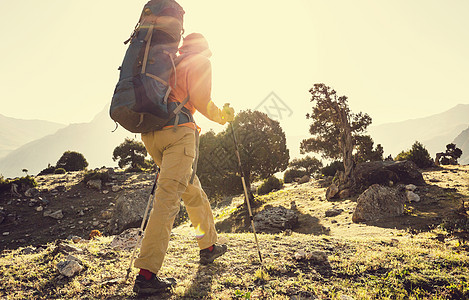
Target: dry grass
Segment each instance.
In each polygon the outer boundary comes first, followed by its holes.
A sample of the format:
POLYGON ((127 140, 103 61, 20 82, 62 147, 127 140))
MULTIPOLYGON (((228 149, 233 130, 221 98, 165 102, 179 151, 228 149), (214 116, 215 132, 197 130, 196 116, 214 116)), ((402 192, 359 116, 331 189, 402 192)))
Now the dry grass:
MULTIPOLYGON (((438 205, 454 206, 468 196, 465 185, 451 181, 452 186, 459 184, 457 192, 447 192, 443 176, 439 190, 429 189, 422 203, 409 206, 409 213, 401 219, 402 226, 395 226, 396 220, 380 224, 355 224, 350 221, 355 202, 351 199, 339 202, 329 202, 322 200, 324 190, 312 183, 299 186, 290 186, 283 190, 262 197, 261 202, 288 207, 294 199, 300 214, 300 227, 290 235, 280 234, 275 235, 257 234, 264 261, 264 269, 260 263, 252 233, 220 233, 220 239, 228 245, 229 251, 212 265, 203 266, 198 263, 198 251, 191 227, 187 223, 174 229, 165 263, 159 275, 175 277, 179 284, 169 293, 156 296, 147 299, 315 299, 428 299, 464 299, 469 297, 469 247, 447 237, 443 242, 437 240, 436 236, 447 235, 443 229, 414 230, 413 226, 435 217, 438 212, 423 205, 426 201, 431 204, 438 198, 438 205), (325 218, 323 212, 333 207, 343 208, 344 212, 337 217, 325 218), (309 255, 299 260, 294 255, 303 252, 309 255)), ((96 240, 73 244, 82 249, 84 253, 73 253, 84 265, 84 270, 72 278, 60 276, 56 268, 57 263, 67 255, 59 251, 55 244, 48 244, 46 249, 36 254, 22 254, 22 248, 0 254, 0 299, 132 299, 137 297, 132 291, 133 279, 138 271, 134 269, 129 282, 123 282, 130 257, 131 251, 118 251, 108 248, 113 237, 103 237, 96 240)), ((239 211, 238 205, 242 202, 242 198, 234 198, 232 206, 226 206, 216 210, 217 221, 227 220, 239 211)), ((424 174, 427 179, 445 175, 460 176, 460 173, 443 173, 424 174)), ((468 171, 464 173, 459 182, 465 182, 469 177, 468 171)))

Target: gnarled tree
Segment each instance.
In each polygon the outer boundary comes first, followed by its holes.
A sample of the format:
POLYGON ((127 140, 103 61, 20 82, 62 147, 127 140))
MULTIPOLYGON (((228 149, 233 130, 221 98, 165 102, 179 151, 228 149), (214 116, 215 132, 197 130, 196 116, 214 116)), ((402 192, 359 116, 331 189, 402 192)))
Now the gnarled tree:
POLYGON ((344 189, 350 187, 353 183, 353 168, 354 164, 353 157, 354 146, 358 137, 362 136, 366 129, 372 122, 371 118, 368 114, 360 112, 356 114, 351 112, 346 96, 338 96, 336 91, 324 84, 316 84, 308 91, 312 94, 311 101, 314 105, 312 109, 312 113, 307 113, 306 118, 312 120, 309 131, 312 135, 311 138, 303 140, 300 147, 301 153, 312 152, 320 153, 322 157, 334 160, 342 160, 344 165, 345 170, 339 181, 340 189, 344 189))

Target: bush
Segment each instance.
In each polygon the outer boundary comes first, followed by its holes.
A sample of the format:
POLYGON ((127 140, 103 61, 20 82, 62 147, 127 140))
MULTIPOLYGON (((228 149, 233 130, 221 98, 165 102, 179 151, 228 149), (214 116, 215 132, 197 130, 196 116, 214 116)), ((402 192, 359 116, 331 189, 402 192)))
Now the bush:
POLYGON ((85 173, 83 180, 83 182, 87 183, 88 181, 93 180, 101 180, 104 184, 104 182, 108 182, 110 180, 110 176, 107 170, 105 171, 97 171, 93 170, 85 173))
POLYGON ((66 174, 66 170, 63 168, 57 168, 56 170, 55 168, 54 174, 66 174))
POLYGON ((3 176, 0 176, 0 192, 6 192, 10 190, 12 185, 12 184, 16 184, 18 187, 18 191, 25 191, 30 188, 38 186, 37 185, 37 183, 34 178, 28 175, 27 176, 19 178, 11 179, 4 179, 3 176))
POLYGON ((431 158, 429 153, 424 146, 419 142, 417 141, 413 144, 411 149, 407 151, 403 151, 396 156, 395 160, 397 161, 408 160, 412 161, 420 168, 425 168, 430 167, 434 165, 433 161, 431 158))
POLYGON ((304 176, 304 175, 308 175, 308 172, 304 170, 294 169, 288 169, 284 174, 284 181, 285 183, 289 183, 293 182, 295 178, 300 178, 304 176))
POLYGON ((321 169, 321 173, 325 176, 336 176, 334 175, 338 172, 336 171, 345 171, 343 164, 343 162, 339 161, 336 161, 332 162, 325 167, 321 169))
POLYGON ((83 155, 83 154, 73 151, 66 151, 58 161, 56 165, 57 168, 64 168, 67 172, 74 171, 80 171, 85 169, 88 165, 88 163, 83 155))
POLYGON ((260 195, 262 195, 270 193, 271 191, 281 189, 283 185, 282 181, 275 177, 276 176, 272 176, 263 181, 265 182, 258 188, 257 193, 260 195))
POLYGON ((55 173, 56 167, 54 166, 48 166, 48 167, 42 170, 38 175, 38 176, 42 175, 46 175, 53 174, 55 173))

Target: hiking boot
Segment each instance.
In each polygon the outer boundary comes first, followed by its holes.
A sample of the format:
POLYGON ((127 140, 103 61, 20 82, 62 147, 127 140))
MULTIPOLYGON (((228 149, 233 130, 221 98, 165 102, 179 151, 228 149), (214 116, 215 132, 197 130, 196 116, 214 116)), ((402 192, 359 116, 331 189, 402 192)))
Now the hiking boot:
POLYGON ((200 251, 200 263, 204 265, 211 263, 217 258, 224 254, 227 250, 227 246, 223 244, 224 245, 213 245, 213 248, 211 252, 209 248, 201 250, 200 251))
POLYGON ((143 275, 137 275, 136 279, 134 284, 133 291, 138 294, 154 294, 162 292, 176 285, 176 280, 173 278, 161 278, 157 276, 153 275, 150 280, 146 280, 143 275))

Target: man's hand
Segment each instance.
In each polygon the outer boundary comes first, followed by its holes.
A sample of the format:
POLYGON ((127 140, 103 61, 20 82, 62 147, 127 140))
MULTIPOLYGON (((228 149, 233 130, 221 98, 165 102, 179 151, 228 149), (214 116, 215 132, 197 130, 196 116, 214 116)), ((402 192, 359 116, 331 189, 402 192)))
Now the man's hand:
POLYGON ((227 103, 223 106, 222 112, 221 110, 222 119, 227 122, 232 122, 234 119, 235 114, 234 109, 229 105, 231 104, 227 103))

